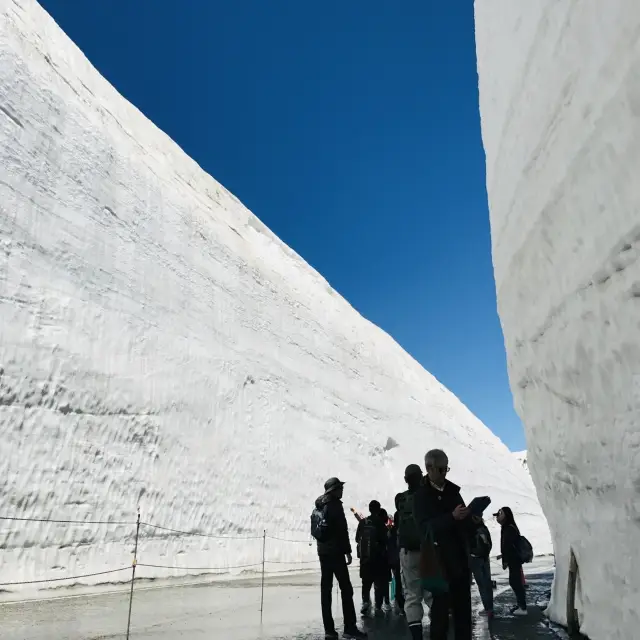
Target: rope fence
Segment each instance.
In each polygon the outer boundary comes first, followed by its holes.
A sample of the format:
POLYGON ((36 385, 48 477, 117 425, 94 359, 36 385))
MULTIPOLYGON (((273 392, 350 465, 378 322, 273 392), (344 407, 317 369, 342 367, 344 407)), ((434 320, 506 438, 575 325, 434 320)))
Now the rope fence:
POLYGON ((38 584, 50 582, 66 581, 98 576, 116 573, 129 570, 132 567, 122 567, 124 568, 115 569, 92 573, 72 576, 56 578, 36 580, 0 583, 0 586, 12 586, 34 584, 38 584))
MULTIPOLYGON (((0 587, 6 587, 76 581, 84 579, 131 571, 131 577, 125 582, 130 582, 126 639, 130 639, 134 589, 137 567, 177 571, 200 572, 227 572, 232 570, 261 569, 261 589, 260 618, 262 623, 264 607, 264 590, 266 574, 265 569, 266 565, 288 565, 292 567, 299 567, 317 564, 317 560, 298 562, 266 559, 267 540, 311 546, 311 541, 267 535, 266 530, 260 535, 234 536, 203 532, 194 530, 188 531, 142 521, 138 511, 137 519, 130 521, 58 519, 50 518, 35 518, 0 516, 0 522, 39 523, 50 523, 54 524, 126 526, 136 530, 126 540, 134 539, 133 559, 129 566, 70 576, 44 579, 17 581, 0 583, 0 587), (188 537, 196 537, 220 540, 262 540, 262 559, 258 562, 220 567, 183 566, 138 562, 139 541, 153 539, 153 536, 141 535, 141 529, 160 531, 188 537)), ((137 578, 144 579, 143 575, 137 578)))
MULTIPOLYGON (((192 530, 188 531, 142 521, 138 512, 136 521, 93 520, 11 517, 0 516, 0 522, 43 523, 82 525, 93 525, 126 526, 132 528, 132 533, 123 542, 134 540, 133 558, 131 565, 107 570, 64 577, 6 582, 0 583, 0 587, 6 587, 75 581, 79 580, 131 571, 131 577, 124 582, 130 582, 126 639, 130 639, 134 589, 137 567, 155 569, 206 573, 211 572, 227 572, 232 570, 261 569, 260 619, 262 624, 264 607, 265 567, 269 565, 288 565, 292 567, 300 567, 317 564, 317 560, 295 562, 266 558, 267 540, 286 543, 312 546, 312 541, 268 535, 265 529, 261 535, 233 536, 192 530), (222 567, 200 566, 183 566, 138 562, 139 541, 153 540, 154 536, 140 535, 141 529, 167 532, 181 536, 207 538, 219 540, 262 540, 262 556, 259 562, 247 563, 222 567)), ((502 567, 502 562, 493 556, 490 560, 491 565, 502 567)), ((146 577, 138 576, 138 580, 146 577)))

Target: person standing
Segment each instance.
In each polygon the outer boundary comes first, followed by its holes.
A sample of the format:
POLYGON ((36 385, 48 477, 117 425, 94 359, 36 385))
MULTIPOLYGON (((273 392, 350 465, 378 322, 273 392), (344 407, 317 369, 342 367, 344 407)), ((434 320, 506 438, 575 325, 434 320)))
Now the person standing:
POLYGON ((394 520, 397 528, 401 577, 404 596, 404 607, 411 634, 412 640, 422 640, 423 636, 422 620, 424 613, 422 602, 423 594, 420 576, 420 533, 414 515, 414 498, 422 482, 423 477, 421 468, 416 464, 411 464, 405 469, 404 479, 408 486, 407 490, 396 495, 395 500, 396 512, 394 520))
POLYGON ((522 560, 518 548, 520 537, 520 532, 515 522, 514 516, 510 507, 502 507, 495 515, 497 521, 501 526, 501 555, 503 570, 508 568, 509 574, 509 583, 516 597, 517 606, 511 610, 511 613, 518 616, 527 616, 526 592, 522 580, 523 571, 522 568, 522 560))
MULTIPOLYGON (((379 584, 383 594, 383 599, 382 612, 387 613, 391 611, 390 594, 390 583, 392 578, 390 558, 390 545, 391 541, 390 537, 392 522, 386 510, 381 507, 379 515, 381 520, 384 524, 385 528, 385 534, 384 543, 385 551, 384 556, 380 564, 379 584)), ((377 609, 378 614, 381 611, 377 609)))
POLYGON ((481 516, 473 516, 472 521, 475 527, 472 538, 470 550, 470 556, 471 569, 477 585, 484 608, 483 614, 490 618, 493 616, 493 591, 490 564, 490 554, 492 547, 492 542, 490 533, 481 516))
POLYGON ((395 601, 398 612, 401 616, 405 616, 404 609, 405 604, 403 588, 401 576, 400 555, 398 535, 399 515, 397 510, 394 515, 393 522, 388 535, 389 540, 388 545, 388 553, 389 563, 395 587, 395 601))
POLYGON ((459 487, 445 478, 449 470, 447 455, 441 450, 435 449, 428 452, 425 457, 427 476, 416 493, 414 500, 414 514, 423 541, 432 541, 448 582, 448 592, 434 594, 431 610, 430 640, 447 640, 449 624, 449 609, 453 614, 454 634, 455 640, 472 640, 471 589, 468 542, 472 531, 471 526, 470 511, 462 499, 459 487))
POLYGON ((335 477, 328 479, 324 486, 325 493, 316 500, 316 508, 323 516, 323 524, 326 528, 326 536, 316 544, 321 568, 321 607, 326 640, 335 640, 339 637, 336 631, 332 613, 332 599, 333 579, 335 575, 340 587, 344 620, 344 637, 359 640, 366 638, 366 634, 360 631, 356 625, 356 614, 353 599, 353 589, 350 578, 348 567, 352 562, 352 552, 346 518, 342 502, 344 483, 335 477))
POLYGON ((371 605, 370 588, 374 586, 376 612, 381 612, 385 601, 385 596, 388 592, 387 530, 383 511, 378 500, 372 500, 369 505, 370 515, 359 522, 356 534, 356 540, 360 565, 360 576, 362 580, 362 613, 365 614, 369 612, 371 605))

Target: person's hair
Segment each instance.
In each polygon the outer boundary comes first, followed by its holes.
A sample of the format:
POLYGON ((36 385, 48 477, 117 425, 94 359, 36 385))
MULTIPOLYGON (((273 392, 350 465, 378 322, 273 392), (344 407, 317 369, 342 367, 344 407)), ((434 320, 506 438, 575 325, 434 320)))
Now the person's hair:
POLYGON ((388 512, 387 513, 386 509, 382 508, 380 508, 378 513, 379 517, 385 522, 389 519, 388 512))
POLYGON ((411 464, 406 468, 404 477, 405 481, 410 488, 413 488, 418 486, 422 478, 422 469, 416 464, 411 464))
POLYGON ((445 452, 439 449, 433 449, 428 452, 425 456, 425 466, 429 466, 431 462, 432 463, 436 463, 441 462, 447 465, 448 461, 448 458, 445 452))
POLYGON ((372 515, 377 513, 381 510, 381 506, 379 502, 376 500, 372 500, 369 504, 369 510, 372 515))
POLYGON ((510 525, 516 525, 513 513, 510 507, 502 507, 501 510, 505 517, 504 521, 502 524, 503 526, 510 525))

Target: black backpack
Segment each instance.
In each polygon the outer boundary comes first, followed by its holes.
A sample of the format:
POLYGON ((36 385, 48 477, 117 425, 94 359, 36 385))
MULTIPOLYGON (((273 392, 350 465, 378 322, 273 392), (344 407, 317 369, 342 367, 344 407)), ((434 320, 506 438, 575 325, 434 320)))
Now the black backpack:
POLYGON ((325 504, 320 508, 316 506, 312 512, 311 517, 311 535, 319 542, 327 542, 330 536, 329 523, 327 517, 327 505, 325 504))
POLYGON ((398 528, 398 542, 399 548, 403 548, 410 551, 416 551, 420 549, 421 538, 418 526, 415 520, 413 513, 415 491, 405 491, 397 496, 398 528))
POLYGON ((518 555, 522 563, 530 563, 533 559, 533 549, 531 544, 526 537, 520 535, 518 541, 516 549, 517 549, 518 555))
POLYGON ((370 516, 361 521, 360 526, 359 539, 357 549, 359 558, 366 561, 379 556, 381 551, 380 544, 380 524, 375 522, 373 517, 370 516))
POLYGON ((492 547, 492 543, 490 533, 485 525, 480 525, 475 532, 472 547, 472 555, 483 558, 489 557, 492 547))

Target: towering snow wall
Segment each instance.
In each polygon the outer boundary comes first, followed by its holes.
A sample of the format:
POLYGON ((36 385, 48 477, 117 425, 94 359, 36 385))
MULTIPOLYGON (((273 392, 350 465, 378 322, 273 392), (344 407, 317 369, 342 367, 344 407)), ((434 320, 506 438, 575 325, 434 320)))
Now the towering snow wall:
POLYGON ((579 572, 575 596, 584 634, 595 640, 630 640, 639 636, 640 616, 640 344, 640 4, 637 0, 527 1, 475 0, 476 29, 482 127, 486 155, 495 278, 516 407, 526 426, 529 464, 554 540, 557 569, 550 612, 556 620, 566 621, 567 577, 573 552, 579 572))
MULTIPOLYGON (((143 527, 138 559, 140 563, 189 567, 227 567, 261 562, 263 528, 272 536, 301 542, 267 539, 267 569, 315 566, 313 548, 308 545, 309 514, 326 478, 335 474, 347 481, 346 504, 363 510, 374 496, 391 509, 407 463, 420 462, 427 449, 438 446, 449 452, 452 479, 463 484, 467 498, 488 492, 496 503, 512 504, 541 551, 551 549, 547 525, 525 473, 503 444, 448 391, 384 333, 361 317, 317 274, 139 112, 116 93, 34 1, 0 1, 0 516, 123 522, 134 520, 139 505, 143 520, 179 530, 233 537, 212 539, 143 527)), ((0 565, 3 582, 100 571, 130 564, 134 528, 127 524, 88 525, 0 521, 0 565)), ((140 575, 168 575, 164 570, 140 566, 140 575)), ((128 573, 94 579, 128 579, 128 573)))

